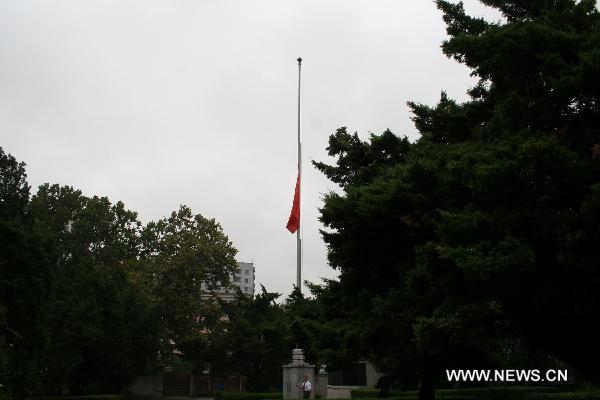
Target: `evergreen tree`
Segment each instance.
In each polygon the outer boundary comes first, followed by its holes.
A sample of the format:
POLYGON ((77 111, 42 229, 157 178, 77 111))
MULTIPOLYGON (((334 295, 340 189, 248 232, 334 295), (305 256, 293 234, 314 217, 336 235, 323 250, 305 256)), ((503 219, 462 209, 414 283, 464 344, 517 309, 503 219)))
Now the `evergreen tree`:
POLYGON ((481 1, 503 12, 504 20, 495 24, 466 15, 462 5, 439 0, 438 7, 443 11, 449 37, 442 47, 445 54, 469 66, 480 81, 469 93, 472 100, 459 104, 443 94, 436 107, 410 103, 421 138, 413 144, 388 132, 364 142, 341 127, 329 140, 329 154, 337 158, 335 165, 314 164, 343 189, 343 194, 327 194, 320 218, 328 230, 323 232, 331 265, 340 271, 339 299, 330 305, 347 316, 363 340, 357 354, 373 359, 401 383, 420 382, 420 399, 432 399, 435 381, 441 382, 441 370, 448 366, 477 368, 514 362, 514 350, 521 352, 520 362, 527 363, 542 353, 568 363, 590 380, 598 381, 595 364, 600 354, 595 338, 600 334, 594 316, 600 306, 600 259, 595 248, 600 238, 600 62, 600 15, 593 0, 481 1), (412 371, 418 365, 419 377, 412 371))

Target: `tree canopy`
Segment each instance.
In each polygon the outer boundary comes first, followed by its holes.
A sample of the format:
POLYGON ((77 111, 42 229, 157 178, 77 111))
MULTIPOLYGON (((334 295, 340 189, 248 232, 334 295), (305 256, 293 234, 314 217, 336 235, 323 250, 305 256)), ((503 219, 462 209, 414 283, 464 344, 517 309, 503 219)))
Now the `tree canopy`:
POLYGON ((60 394, 86 394, 120 392, 136 377, 150 370, 168 365, 176 348, 204 329, 210 319, 223 312, 201 298, 201 285, 227 285, 229 273, 235 268, 235 249, 217 222, 192 213, 188 207, 182 206, 169 217, 143 225, 135 212, 128 210, 122 202, 113 203, 106 197, 87 197, 73 187, 43 184, 31 198, 24 165, 0 149, 0 392, 20 399, 35 393, 60 394))
POLYGON ((505 20, 495 23, 466 15, 462 4, 439 0, 449 37, 442 47, 445 54, 470 67, 479 82, 469 92, 471 100, 459 104, 443 93, 437 106, 409 103, 421 138, 412 143, 387 131, 366 141, 340 127, 330 138, 328 152, 337 159, 333 165, 318 162, 314 165, 343 190, 326 194, 321 213, 330 264, 341 272, 339 284, 329 288, 339 299, 330 306, 344 313, 362 340, 361 354, 374 360, 402 384, 420 380, 422 398, 433 398, 433 385, 443 366, 515 365, 511 350, 518 349, 523 365, 543 354, 552 356, 550 363, 566 362, 589 379, 597 382, 595 364, 600 354, 595 338, 600 332, 594 316, 600 305, 600 260, 595 248, 600 236, 600 158, 597 151, 600 140, 600 15, 593 1, 481 1, 501 11, 505 20), (420 365, 418 378, 405 365, 420 365))
POLYGON ((223 231, 219 223, 212 219, 208 219, 200 215, 194 215, 189 207, 183 206, 168 217, 146 225, 141 232, 141 247, 139 259, 129 266, 133 279, 144 288, 150 302, 156 305, 161 323, 161 356, 164 363, 168 361, 174 350, 198 332, 208 328, 210 320, 202 316, 215 314, 212 305, 202 300, 203 284, 209 289, 218 285, 227 286, 229 282, 229 276, 237 266, 235 259, 236 250, 223 231))

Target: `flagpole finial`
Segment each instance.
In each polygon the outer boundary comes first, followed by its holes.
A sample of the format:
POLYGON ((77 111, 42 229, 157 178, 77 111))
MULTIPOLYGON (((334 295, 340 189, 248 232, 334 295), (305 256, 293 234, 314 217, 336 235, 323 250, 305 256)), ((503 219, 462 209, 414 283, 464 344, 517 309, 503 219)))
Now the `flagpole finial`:
POLYGON ((300 56, 297 60, 299 65, 301 64, 302 60, 302 59, 300 56))

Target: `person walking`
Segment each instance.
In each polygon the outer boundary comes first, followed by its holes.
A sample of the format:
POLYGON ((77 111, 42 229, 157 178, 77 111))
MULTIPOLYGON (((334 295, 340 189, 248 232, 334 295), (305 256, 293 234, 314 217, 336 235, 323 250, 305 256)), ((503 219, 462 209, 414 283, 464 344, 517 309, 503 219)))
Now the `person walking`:
POLYGON ((311 394, 312 388, 312 387, 307 375, 303 375, 303 382, 301 382, 301 384, 296 385, 297 387, 302 389, 303 399, 309 399, 311 394))

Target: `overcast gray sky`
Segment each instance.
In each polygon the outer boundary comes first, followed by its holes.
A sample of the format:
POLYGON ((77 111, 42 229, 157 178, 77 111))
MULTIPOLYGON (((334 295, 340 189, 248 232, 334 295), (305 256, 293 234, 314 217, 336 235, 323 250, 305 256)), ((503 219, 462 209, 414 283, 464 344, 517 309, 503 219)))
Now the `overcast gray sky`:
MULTIPOLYGON (((167 216, 181 204, 189 205, 195 213, 218 219, 238 250, 239 261, 255 261, 257 284, 288 295, 295 280, 295 237, 285 229, 292 201, 296 172, 297 56, 303 56, 302 87, 304 172, 303 177, 304 279, 318 282, 320 277, 338 276, 327 264, 326 249, 319 235, 318 209, 323 193, 336 188, 308 163, 310 159, 326 160, 327 137, 342 125, 364 137, 388 128, 397 134, 417 138, 406 104, 408 99, 434 105, 442 89, 455 99, 465 100, 465 92, 474 82, 466 68, 444 57, 439 47, 445 37, 445 25, 432 0, 358 1, 242 1, 151 1, 47 1, 1 0, 0 5, 0 146, 26 164, 32 189, 46 182, 75 186, 88 195, 108 196, 113 202, 121 200, 145 222, 167 216)), ((473 0, 464 1, 471 13, 498 19, 473 0)))

